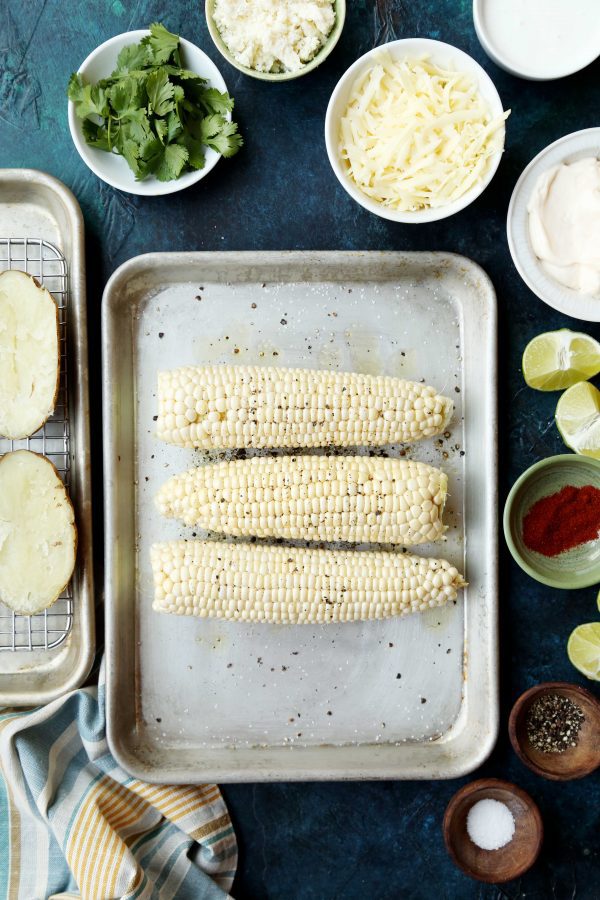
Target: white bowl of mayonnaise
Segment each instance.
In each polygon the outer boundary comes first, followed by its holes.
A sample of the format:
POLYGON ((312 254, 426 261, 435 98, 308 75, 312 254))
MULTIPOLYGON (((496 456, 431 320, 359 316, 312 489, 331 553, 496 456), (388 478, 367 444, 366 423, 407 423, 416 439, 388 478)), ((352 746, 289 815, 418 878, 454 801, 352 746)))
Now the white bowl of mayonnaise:
POLYGON ((548 146, 525 168, 514 189, 508 209, 507 226, 508 242, 513 261, 523 280, 536 295, 551 307, 575 318, 588 321, 600 321, 600 126, 569 134, 548 146))

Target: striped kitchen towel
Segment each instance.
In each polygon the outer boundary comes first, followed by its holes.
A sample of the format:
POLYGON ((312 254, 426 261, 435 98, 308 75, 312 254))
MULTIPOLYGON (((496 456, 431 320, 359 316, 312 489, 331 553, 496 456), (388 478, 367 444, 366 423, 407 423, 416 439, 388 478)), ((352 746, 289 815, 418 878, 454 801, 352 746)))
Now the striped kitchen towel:
POLYGON ((83 897, 92 900, 159 898, 166 900, 218 900, 226 897, 233 881, 237 862, 237 843, 225 803, 216 785, 174 787, 147 784, 128 776, 113 759, 106 743, 103 673, 101 669, 100 685, 75 691, 35 711, 0 714, 0 900, 47 900, 51 898, 83 897))

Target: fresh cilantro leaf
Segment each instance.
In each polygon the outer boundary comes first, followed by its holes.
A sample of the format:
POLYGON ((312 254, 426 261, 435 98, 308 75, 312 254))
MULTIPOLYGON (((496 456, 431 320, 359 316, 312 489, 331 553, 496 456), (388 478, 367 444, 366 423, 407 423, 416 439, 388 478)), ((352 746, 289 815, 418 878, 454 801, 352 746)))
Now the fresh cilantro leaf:
POLYGON ((151 129, 149 120, 144 110, 142 109, 137 111, 136 116, 128 118, 126 125, 128 134, 130 138, 140 144, 144 143, 151 135, 151 129))
POLYGON ((138 181, 140 172, 139 162, 140 150, 140 146, 136 141, 126 138, 122 141, 121 152, 138 181))
POLYGON ((143 93, 139 79, 131 77, 123 77, 108 90, 108 97, 115 113, 121 118, 129 116, 135 117, 140 113, 140 108, 143 104, 143 93))
POLYGON ((142 178, 154 173, 160 162, 164 151, 163 144, 155 137, 151 137, 141 144, 138 163, 139 169, 139 177, 142 178))
POLYGON ((146 82, 146 90, 151 109, 157 116, 164 116, 174 108, 174 86, 170 83, 167 73, 161 68, 152 71, 146 82))
POLYGON ((183 131, 183 125, 177 111, 171 111, 167 117, 167 143, 173 142, 183 131))
POLYGON ((104 118, 109 112, 109 107, 107 102, 106 91, 102 88, 97 86, 87 85, 84 91, 87 102, 87 106, 83 102, 80 106, 78 113, 83 118, 85 106, 85 115, 97 115, 104 118))
POLYGON ((149 56, 148 49, 142 44, 132 44, 124 47, 120 52, 117 59, 117 67, 110 77, 114 78, 125 73, 129 73, 135 70, 141 70, 145 65, 149 63, 149 56))
POLYGON ((178 142, 185 146, 188 152, 188 165, 194 169, 200 169, 204 167, 205 159, 204 145, 202 141, 196 140, 188 134, 186 134, 181 136, 178 142))
POLYGON ((85 140, 88 145, 95 147, 106 152, 110 152, 110 148, 108 140, 108 135, 106 127, 98 124, 89 119, 85 119, 82 124, 82 128, 85 140))
POLYGON ((179 104, 180 108, 187 113, 189 113, 190 117, 194 119, 201 117, 205 114, 204 110, 199 109, 197 105, 196 105, 186 98, 184 98, 179 104))
POLYGON ((238 124, 225 119, 219 115, 212 115, 190 123, 189 128, 195 139, 201 141, 226 157, 232 156, 243 146, 243 139, 237 132, 238 124))
POLYGON ((196 170, 202 169, 205 164, 205 154, 203 146, 201 143, 197 142, 190 138, 187 138, 186 145, 189 154, 188 163, 190 167, 196 170))
POLYGON ((234 102, 232 98, 226 93, 222 93, 213 87, 203 90, 200 99, 200 103, 210 113, 217 113, 222 115, 233 110, 234 102))
POLYGON ((207 79, 202 77, 190 70, 171 65, 165 65, 164 67, 170 77, 183 81, 189 81, 197 83, 197 87, 201 87, 207 83, 207 79))
POLYGON ((159 181, 167 181, 177 179, 182 172, 184 166, 188 159, 188 150, 184 147, 178 144, 171 144, 164 147, 163 154, 158 166, 154 172, 159 181))
POLYGON ((98 116, 105 119, 109 114, 109 110, 107 100, 106 91, 97 85, 93 85, 86 83, 82 76, 77 73, 73 73, 69 82, 68 91, 68 98, 74 102, 76 114, 80 118, 85 119, 91 116, 98 116))
POLYGON ((110 152, 115 152, 122 155, 122 146, 127 133, 127 128, 121 126, 121 123, 116 119, 111 116, 107 121, 107 133, 110 152))
POLYGON ((71 75, 68 84, 67 93, 68 99, 75 103, 79 102, 82 98, 82 94, 85 83, 82 76, 78 73, 73 72, 71 75))
POLYGON ((238 128, 237 123, 225 121, 220 132, 206 139, 206 144, 213 149, 222 154, 226 158, 235 155, 243 145, 243 139, 241 135, 236 132, 238 128))
POLYGON ((178 50, 179 42, 179 36, 172 34, 161 23, 155 23, 150 26, 150 34, 142 39, 141 44, 147 48, 152 63, 157 65, 168 62, 173 54, 178 50))
POLYGON ((157 118, 154 122, 154 128, 157 135, 160 141, 164 144, 167 136, 168 128, 167 122, 165 119, 157 118))
POLYGON ((203 118, 199 120, 193 120, 189 122, 189 129, 194 138, 207 144, 208 139, 218 134, 225 121, 221 115, 214 114, 203 118))

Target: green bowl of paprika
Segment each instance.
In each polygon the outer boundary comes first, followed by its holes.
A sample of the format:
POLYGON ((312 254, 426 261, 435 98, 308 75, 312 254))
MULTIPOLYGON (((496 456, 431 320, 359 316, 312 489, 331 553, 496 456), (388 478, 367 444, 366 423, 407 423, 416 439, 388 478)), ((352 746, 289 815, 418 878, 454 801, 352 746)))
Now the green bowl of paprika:
POLYGON ((583 588, 600 582, 600 460, 573 454, 563 454, 542 460, 525 471, 514 484, 506 501, 503 520, 505 538, 512 556, 522 569, 539 582, 554 587, 565 589, 583 588))

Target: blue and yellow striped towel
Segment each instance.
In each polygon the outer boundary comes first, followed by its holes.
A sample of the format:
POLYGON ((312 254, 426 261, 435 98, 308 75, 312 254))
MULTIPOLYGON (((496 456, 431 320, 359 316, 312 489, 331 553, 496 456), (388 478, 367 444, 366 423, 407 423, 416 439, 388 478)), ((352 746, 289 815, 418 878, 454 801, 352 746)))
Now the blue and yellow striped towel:
POLYGON ((108 750, 105 733, 104 690, 102 679, 99 687, 80 689, 37 710, 0 715, 0 900, 47 900, 53 898, 81 897, 90 900, 160 898, 164 900, 219 900, 226 897, 233 881, 237 862, 237 843, 225 804, 217 785, 173 787, 146 784, 130 777, 118 766, 108 750))

